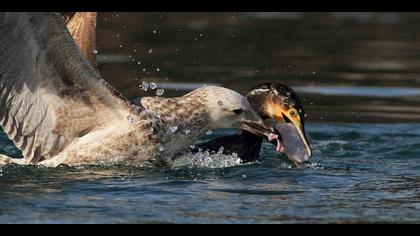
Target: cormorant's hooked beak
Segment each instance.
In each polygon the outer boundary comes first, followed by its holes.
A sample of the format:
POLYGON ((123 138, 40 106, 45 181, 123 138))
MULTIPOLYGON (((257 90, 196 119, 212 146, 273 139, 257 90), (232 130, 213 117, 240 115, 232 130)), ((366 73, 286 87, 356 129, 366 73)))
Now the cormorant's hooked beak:
POLYGON ((305 133, 303 117, 301 117, 299 113, 296 109, 292 107, 288 107, 272 101, 271 100, 268 104, 267 108, 268 112, 273 119, 279 124, 290 123, 294 125, 299 134, 299 137, 303 143, 305 147, 307 154, 310 158, 312 154, 312 150, 309 144, 307 137, 305 133))

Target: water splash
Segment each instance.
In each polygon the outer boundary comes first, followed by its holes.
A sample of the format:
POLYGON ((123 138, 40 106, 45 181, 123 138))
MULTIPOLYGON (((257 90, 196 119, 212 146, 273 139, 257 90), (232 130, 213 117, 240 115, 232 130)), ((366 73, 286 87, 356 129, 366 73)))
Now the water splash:
POLYGON ((153 90, 157 88, 157 84, 153 82, 150 82, 149 86, 151 90, 152 89, 153 90))
POLYGON ((149 87, 149 84, 147 82, 143 81, 141 85, 138 86, 142 89, 142 90, 147 91, 149 87))
POLYGON ((150 128, 146 130, 146 135, 152 135, 154 131, 153 127, 150 127, 150 128))
POLYGON ((171 126, 173 127, 169 127, 170 132, 173 133, 177 131, 178 127, 176 126, 171 126))
POLYGON ((325 168, 319 163, 316 162, 312 163, 308 163, 303 165, 304 168, 316 170, 322 170, 325 168))
POLYGON ((172 161, 171 168, 178 168, 182 167, 193 168, 201 168, 208 169, 223 168, 241 165, 241 160, 237 154, 228 155, 222 154, 222 150, 220 150, 216 153, 210 153, 207 151, 195 153, 191 153, 185 154, 172 161))
POLYGON ((154 116, 159 119, 161 118, 161 114, 158 112, 156 112, 152 114, 154 115, 154 116))
POLYGON ((131 123, 133 123, 134 119, 132 116, 127 116, 127 120, 131 123))
POLYGON ((156 95, 158 96, 162 96, 164 93, 164 89, 162 88, 160 88, 156 90, 156 95))

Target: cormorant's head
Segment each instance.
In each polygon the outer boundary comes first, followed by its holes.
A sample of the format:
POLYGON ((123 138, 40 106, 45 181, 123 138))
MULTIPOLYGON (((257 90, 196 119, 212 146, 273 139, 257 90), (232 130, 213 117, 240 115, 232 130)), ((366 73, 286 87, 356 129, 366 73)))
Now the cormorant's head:
MULTIPOLYGON (((292 123, 298 131, 301 141, 305 144, 307 154, 310 158, 312 151, 307 139, 305 131, 305 122, 306 114, 302 104, 297 94, 288 86, 276 83, 264 83, 252 88, 247 95, 247 99, 256 112, 261 116, 263 120, 272 120, 279 124, 292 123)), ((293 160, 298 162, 300 160, 293 160)), ((270 140, 271 143, 274 140, 270 140)))

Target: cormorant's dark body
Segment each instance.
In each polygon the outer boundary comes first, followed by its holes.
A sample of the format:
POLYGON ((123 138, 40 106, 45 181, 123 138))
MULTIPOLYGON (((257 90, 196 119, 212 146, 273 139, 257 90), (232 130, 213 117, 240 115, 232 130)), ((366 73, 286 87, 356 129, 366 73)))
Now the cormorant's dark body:
POLYGON ((194 152, 194 153, 200 150, 212 152, 218 152, 222 146, 223 148, 223 154, 230 155, 236 153, 240 159, 244 162, 249 162, 256 161, 259 157, 261 147, 263 138, 246 131, 243 131, 239 134, 232 135, 230 136, 226 136, 214 139, 210 141, 198 144, 190 151, 194 152))

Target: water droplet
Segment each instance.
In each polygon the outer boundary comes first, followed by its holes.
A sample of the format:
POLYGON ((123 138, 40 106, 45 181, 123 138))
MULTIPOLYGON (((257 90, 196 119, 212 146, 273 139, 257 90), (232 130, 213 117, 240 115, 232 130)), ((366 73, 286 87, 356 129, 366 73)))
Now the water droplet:
POLYGON ((224 103, 223 105, 223 101, 218 101, 217 104, 221 107, 223 107, 224 103))
POLYGON ((93 52, 94 54, 98 54, 98 50, 95 49, 93 52))
POLYGON ((177 126, 172 126, 174 127, 169 127, 169 129, 171 132, 172 133, 176 132, 178 128, 177 126))
POLYGON ((137 64, 140 65, 141 63, 141 61, 138 61, 137 64))
POLYGON ((246 178, 248 177, 244 174, 243 173, 242 178, 246 178))
POLYGON ((153 49, 149 49, 148 52, 150 55, 153 51, 153 49))
POLYGON ((160 118, 161 116, 159 112, 155 112, 154 115, 156 118, 160 118))
POLYGON ((155 34, 158 32, 155 30, 152 31, 154 35, 155 34))
POLYGON ((155 68, 157 69, 155 70, 159 72, 160 70, 160 68, 155 68))
POLYGON ((159 149, 160 152, 164 151, 166 149, 162 146, 160 146, 159 149))
POLYGON ((212 130, 208 130, 207 132, 206 130, 206 135, 210 135, 214 132, 212 130))
POLYGON ((160 88, 156 90, 156 95, 158 96, 162 96, 164 93, 164 89, 162 88, 160 88))
POLYGON ((148 83, 143 81, 141 85, 141 89, 145 91, 147 91, 149 87, 149 84, 148 83))
POLYGON ((153 127, 151 127, 147 129, 146 132, 147 135, 152 135, 154 130, 153 127))
POLYGON ((191 133, 191 130, 190 129, 186 129, 182 132, 187 135, 191 133))
POLYGON ((315 71, 311 73, 314 75, 317 73, 315 71))
POLYGON ((132 116, 127 116, 127 120, 131 123, 133 123, 134 119, 132 116))
POLYGON ((157 84, 153 82, 150 82, 150 89, 152 89, 152 90, 157 88, 157 84))
POLYGON ((119 45, 120 48, 124 47, 122 46, 124 45, 119 45))
POLYGON ((189 148, 191 149, 195 149, 197 147, 194 145, 190 145, 189 148))

